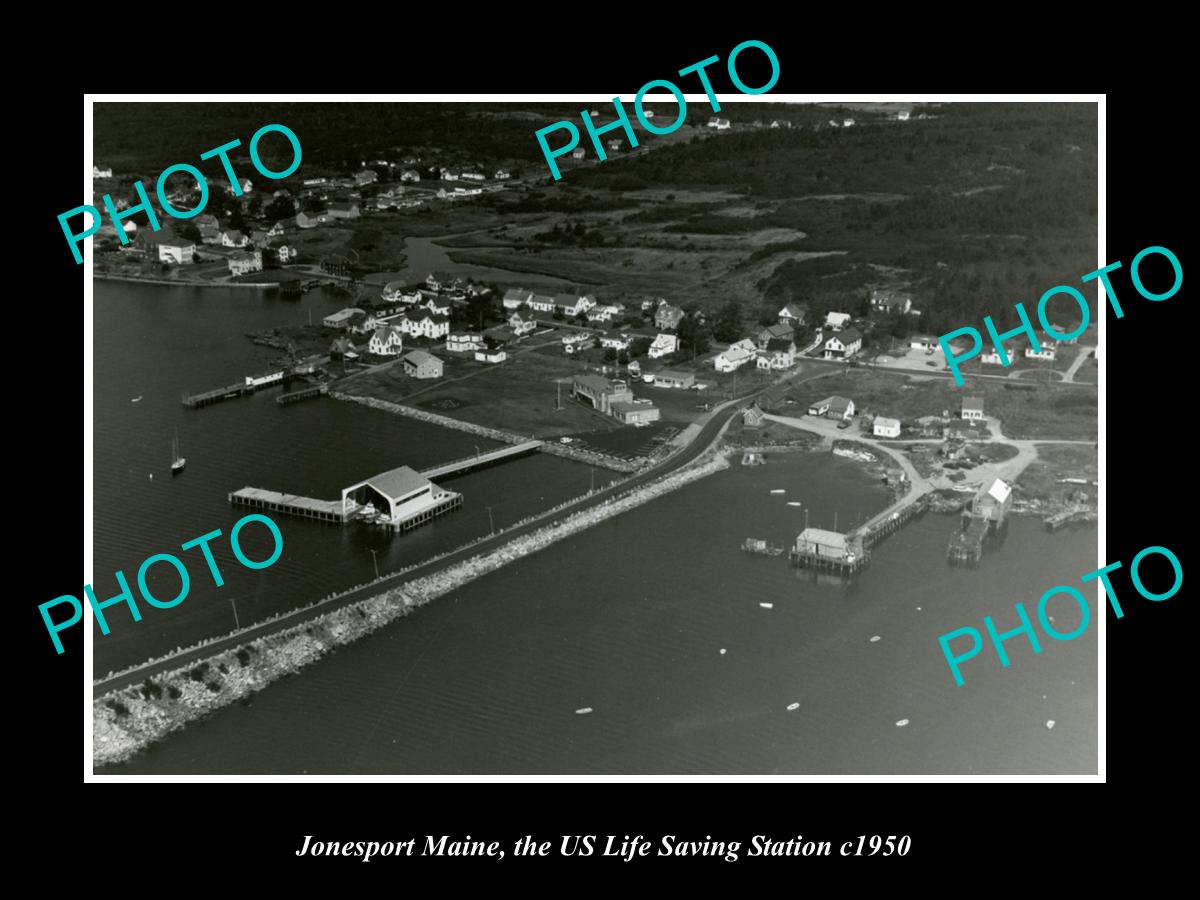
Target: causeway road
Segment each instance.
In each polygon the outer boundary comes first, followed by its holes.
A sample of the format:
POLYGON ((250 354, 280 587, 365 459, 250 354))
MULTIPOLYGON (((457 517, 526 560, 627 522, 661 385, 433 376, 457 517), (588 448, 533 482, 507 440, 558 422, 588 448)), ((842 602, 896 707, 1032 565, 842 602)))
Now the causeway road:
MULTIPOLYGON (((201 646, 178 653, 93 682, 93 697, 128 687, 168 671, 195 664, 222 652, 234 649, 248 642, 300 624, 323 614, 429 575, 472 557, 491 552, 517 538, 574 514, 599 505, 617 495, 642 486, 687 466, 712 446, 742 404, 767 388, 763 388, 750 395, 729 400, 714 408, 689 442, 671 455, 643 471, 559 509, 545 513, 530 521, 396 574, 386 575, 377 581, 339 596, 244 629, 201 646)), ((828 372, 820 372, 808 377, 820 377, 828 372)), ((796 383, 810 379, 801 377, 796 383)))

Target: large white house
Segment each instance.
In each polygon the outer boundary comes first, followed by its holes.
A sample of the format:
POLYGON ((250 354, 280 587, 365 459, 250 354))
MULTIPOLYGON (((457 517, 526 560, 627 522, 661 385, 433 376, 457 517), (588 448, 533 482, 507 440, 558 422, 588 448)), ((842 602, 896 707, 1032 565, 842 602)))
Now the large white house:
POLYGON ((436 314, 426 309, 416 309, 411 311, 404 316, 400 323, 400 327, 407 333, 415 337, 423 337, 431 339, 438 339, 446 336, 449 331, 449 321, 448 317, 436 314))
POLYGON ((660 358, 675 353, 678 348, 678 339, 674 334, 660 333, 655 338, 648 351, 649 358, 660 358))
POLYGON ((719 372, 732 372, 754 359, 758 348, 751 339, 746 338, 732 344, 723 352, 714 358, 714 368, 719 372))
POLYGON ((375 355, 384 356, 392 356, 399 355, 403 348, 403 332, 398 326, 390 325, 383 325, 375 329, 369 341, 369 352, 375 355))
POLYGON ((503 308, 507 310, 515 310, 527 305, 534 295, 532 292, 519 288, 510 288, 504 294, 502 300, 503 308))
POLYGON ((236 276, 262 271, 262 251, 257 249, 251 252, 241 251, 232 254, 227 261, 231 275, 236 276))
POLYGON ((183 238, 169 238, 158 242, 159 261, 170 264, 185 264, 194 262, 195 243, 183 238))
POLYGON ((851 328, 833 335, 825 341, 823 356, 827 359, 845 359, 850 357, 861 350, 862 344, 862 335, 855 329, 851 328))
POLYGON ((873 430, 874 436, 894 438, 900 436, 901 424, 898 419, 882 417, 877 417, 874 419, 873 430))
POLYGON ((828 312, 825 324, 826 327, 836 331, 844 328, 848 325, 852 318, 850 314, 839 312, 828 312))
POLYGON ((445 348, 447 352, 456 353, 473 353, 485 346, 482 334, 471 332, 449 333, 445 348))

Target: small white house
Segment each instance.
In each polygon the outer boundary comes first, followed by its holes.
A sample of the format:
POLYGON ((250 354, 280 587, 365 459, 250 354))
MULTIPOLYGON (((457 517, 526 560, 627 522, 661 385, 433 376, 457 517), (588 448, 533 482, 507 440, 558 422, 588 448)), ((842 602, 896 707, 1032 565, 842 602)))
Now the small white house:
POLYGON ((850 314, 839 312, 829 312, 825 322, 825 327, 835 331, 843 329, 848 325, 852 318, 850 314))
POLYGON ((1002 361, 999 353, 993 349, 986 353, 981 354, 980 359, 981 363, 988 364, 1001 365, 1002 361))
POLYGON ((862 344, 862 335, 855 329, 848 329, 833 335, 825 342, 823 355, 824 359, 845 359, 850 357, 861 350, 862 344))
POLYGON ((727 130, 731 128, 731 123, 728 119, 717 117, 711 117, 707 124, 707 127, 717 130, 727 130))
POLYGON ((726 373, 735 371, 756 358, 758 348, 751 339, 746 338, 732 344, 723 352, 715 357, 713 363, 716 371, 726 373))
POLYGON ((984 409, 983 398, 979 396, 968 396, 962 398, 961 415, 961 419, 974 422, 982 421, 984 417, 984 409))
POLYGON ((873 436, 880 437, 895 438, 900 436, 901 428, 901 424, 898 419, 882 417, 876 417, 873 426, 873 436))
POLYGON ((1052 340, 1043 340, 1038 342, 1041 347, 1041 351, 1035 351, 1032 346, 1028 347, 1024 351, 1026 358, 1038 359, 1052 361, 1056 358, 1057 342, 1052 340))

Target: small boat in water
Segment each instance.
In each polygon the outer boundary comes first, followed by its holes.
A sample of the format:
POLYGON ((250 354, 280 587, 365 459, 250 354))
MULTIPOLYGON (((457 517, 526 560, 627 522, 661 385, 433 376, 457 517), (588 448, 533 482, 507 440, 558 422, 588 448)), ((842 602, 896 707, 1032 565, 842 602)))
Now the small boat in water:
POLYGON ((782 494, 786 493, 786 489, 773 489, 769 492, 772 494, 782 494))
POLYGON ((134 398, 133 399, 132 397, 130 402, 135 403, 140 402, 143 398, 142 394, 138 396, 134 398))
POLYGON ((594 711, 592 707, 584 707, 578 709, 575 711, 577 715, 581 715, 588 714, 594 711))
POLYGON ((177 474, 183 470, 186 464, 186 459, 179 454, 177 434, 172 443, 172 456, 171 471, 173 475, 177 474))
POLYGON ((760 602, 759 604, 761 608, 768 609, 773 609, 773 604, 768 602, 760 602))
POLYGON ((788 705, 787 710, 789 711, 793 711, 799 708, 800 704, 797 702, 793 702, 788 705))
POLYGON ((803 504, 798 501, 788 501, 787 504, 788 506, 799 507, 803 504))

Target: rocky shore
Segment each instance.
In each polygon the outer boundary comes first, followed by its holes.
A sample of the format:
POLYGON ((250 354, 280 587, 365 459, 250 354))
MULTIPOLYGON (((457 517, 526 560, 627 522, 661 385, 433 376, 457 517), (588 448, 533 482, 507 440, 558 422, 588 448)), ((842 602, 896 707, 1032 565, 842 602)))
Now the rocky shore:
POLYGON ((334 649, 362 637, 477 578, 609 518, 729 466, 723 451, 712 449, 684 469, 517 538, 494 551, 475 556, 423 578, 416 579, 242 645, 127 688, 93 698, 93 763, 97 767, 125 762, 147 746, 211 712, 249 696, 274 681, 299 671, 334 649))

